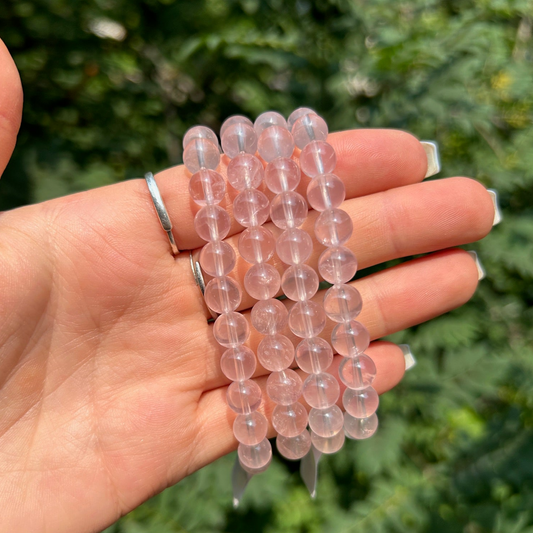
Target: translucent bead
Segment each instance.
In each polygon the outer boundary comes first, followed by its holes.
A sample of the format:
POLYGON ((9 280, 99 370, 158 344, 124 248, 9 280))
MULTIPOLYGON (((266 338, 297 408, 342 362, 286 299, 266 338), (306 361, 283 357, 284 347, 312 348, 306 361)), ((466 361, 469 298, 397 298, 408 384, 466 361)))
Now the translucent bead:
POLYGON ((287 191, 276 196, 271 202, 270 213, 272 221, 276 226, 282 229, 295 228, 300 226, 306 220, 308 208, 305 199, 298 193, 294 191, 287 191))
POLYGON ((326 246, 338 246, 347 242, 353 234, 353 223, 350 217, 344 210, 338 209, 329 209, 322 212, 315 222, 315 236, 320 243, 326 246))
POLYGON ((294 347, 291 341, 286 336, 277 334, 278 335, 269 335, 262 339, 257 350, 257 356, 262 366, 269 371, 280 371, 290 367, 294 358, 294 347))
POLYGON ((192 176, 189 182, 189 189, 190 195, 194 202, 199 205, 202 206, 209 204, 218 204, 224 199, 226 188, 224 179, 219 173, 213 170, 201 169, 192 176))
POLYGON ((376 432, 378 425, 378 419, 375 413, 367 418, 356 418, 345 412, 345 420, 344 425, 345 433, 348 438, 359 440, 369 438, 376 432))
POLYGON ((298 164, 293 160, 289 158, 277 158, 270 162, 266 167, 264 179, 269 190, 276 194, 286 191, 290 191, 296 189, 300 181, 301 173, 298 164))
POLYGON ((326 317, 322 306, 312 301, 305 301, 301 302, 297 302, 292 308, 289 313, 289 327, 296 336, 303 338, 310 338, 318 336, 325 326, 326 322, 326 317))
POLYGON ((335 326, 332 332, 331 339, 332 344, 337 353, 345 357, 355 357, 363 353, 368 347, 370 343, 370 335, 368 331, 360 322, 353 321, 347 324, 342 323, 335 326))
POLYGON ((183 139, 182 145, 184 150, 192 140, 197 139, 206 139, 210 141, 218 147, 218 139, 214 131, 207 127, 203 126, 194 126, 187 131, 183 139))
POLYGON ((220 153, 218 147, 218 145, 206 139, 195 139, 188 144, 183 153, 183 162, 187 169, 193 174, 197 172, 202 168, 211 169, 216 169, 220 161, 220 153))
POLYGON ((256 369, 256 359, 252 350, 245 346, 241 345, 234 348, 228 348, 222 355, 220 363, 223 374, 231 381, 242 381, 250 379, 253 375, 256 369))
POLYGON ((295 437, 300 434, 306 429, 308 420, 308 415, 307 411, 303 405, 297 402, 289 405, 277 405, 274 409, 272 415, 272 424, 275 430, 281 435, 288 437, 295 437))
POLYGON ((268 163, 279 157, 290 158, 294 150, 294 141, 289 131, 282 127, 274 125, 264 130, 260 135, 258 139, 257 149, 261 157, 268 163))
POLYGON ((336 164, 336 156, 333 147, 325 141, 313 141, 305 146, 300 155, 300 166, 302 171, 308 176, 313 178, 321 174, 329 174, 334 171, 336 164))
POLYGON ((282 128, 287 129, 287 123, 284 117, 280 113, 273 111, 269 111, 261 114, 257 117, 254 123, 254 129, 258 137, 259 137, 264 130, 273 126, 278 126, 282 128))
POLYGON ((303 301, 311 299, 317 292, 319 285, 319 279, 314 269, 307 265, 303 264, 289 267, 284 273, 281 280, 281 287, 285 295, 290 299, 294 301, 303 301))
POLYGON ((313 249, 313 241, 309 234, 303 230, 296 228, 291 228, 282 232, 276 243, 276 251, 279 258, 285 263, 291 265, 299 265, 304 263, 311 256, 313 249))
POLYGON ((259 386, 254 380, 246 380, 231 383, 227 390, 227 404, 232 410, 238 414, 249 414, 257 410, 261 404, 262 394, 259 386))
POLYGON ((257 445, 266 437, 268 428, 268 423, 264 415, 256 411, 249 414, 239 414, 235 419, 233 426, 233 432, 236 439, 241 443, 247 445, 257 445))
POLYGON ((343 428, 344 418, 342 410, 336 405, 334 405, 325 409, 320 409, 312 408, 309 413, 309 426, 313 432, 322 437, 331 437, 337 434, 343 428))
POLYGON ((302 381, 299 375, 294 370, 286 369, 278 372, 274 372, 269 375, 266 388, 267 393, 271 400, 278 404, 285 405, 289 405, 295 403, 300 398, 302 391, 302 381))
POLYGON ((307 199, 311 207, 317 211, 323 211, 327 209, 340 207, 345 198, 345 187, 343 182, 334 174, 321 175, 313 179, 309 184, 307 190, 307 199))
POLYGON ((238 244, 239 251, 241 255, 247 262, 255 264, 268 261, 274 254, 275 245, 276 245, 275 239, 271 231, 263 227, 251 227, 246 229, 240 234, 238 244))
POLYGON ((316 114, 305 114, 294 122, 291 131, 296 145, 302 150, 309 142, 316 141, 326 141, 328 134, 328 127, 324 119, 316 114))
POLYGON ((326 371, 330 366, 333 361, 333 352, 331 347, 327 341, 318 337, 315 338, 305 339, 300 342, 296 348, 295 357, 298 366, 305 372, 311 374, 317 374, 326 371))
POLYGON ((344 358, 339 367, 339 376, 341 380, 349 389, 358 390, 365 389, 371 386, 376 375, 376 367, 372 359, 365 354, 363 354, 354 358, 344 358))
POLYGON ((242 293, 238 284, 234 279, 224 276, 211 279, 205 288, 204 296, 207 306, 216 313, 227 313, 233 311, 238 308, 239 304, 241 303, 242 293))
POLYGON ((300 435, 293 437, 286 437, 280 434, 276 439, 276 445, 280 454, 287 459, 292 460, 298 460, 304 457, 309 451, 311 447, 311 437, 308 431, 304 430, 300 435))
POLYGON ((280 288, 280 274, 273 266, 267 263, 260 263, 252 266, 245 275, 244 280, 244 285, 247 292, 252 298, 259 300, 264 300, 275 297, 280 288))
POLYGON ((332 454, 340 450, 344 443, 345 439, 345 435, 343 431, 341 431, 335 435, 331 437, 321 437, 313 432, 311 434, 312 443, 315 448, 322 453, 327 454, 332 454))
POLYGON ((343 395, 343 405, 346 411, 355 418, 366 418, 375 413, 379 405, 379 396, 375 390, 371 387, 359 390, 346 389, 343 395))
POLYGON ((258 301, 252 308, 251 317, 252 324, 257 331, 264 335, 273 335, 280 332, 287 325, 288 319, 288 312, 284 304, 278 300, 271 298, 272 299, 258 301))
POLYGON ((351 286, 342 284, 344 285, 336 285, 330 288, 326 293, 324 299, 324 309, 327 316, 335 322, 342 322, 346 323, 352 321, 361 313, 362 305, 362 299, 358 290, 351 286))
POLYGON ((214 324, 213 334, 218 343, 226 347, 236 347, 245 343, 249 336, 249 326, 247 321, 242 314, 235 312, 230 312, 219 315, 214 324))
POLYGON ((288 118, 287 121, 288 128, 292 131, 292 128, 295 122, 301 117, 307 114, 317 114, 315 111, 309 108, 301 107, 302 108, 298 108, 291 113, 288 118))
POLYGON ((340 387, 336 378, 328 373, 324 372, 319 374, 313 374, 307 377, 303 385, 303 395, 305 400, 311 407, 319 409, 325 409, 334 405, 338 400, 340 393, 340 387))
POLYGON ((233 249, 228 243, 221 241, 215 241, 207 244, 202 249, 199 259, 202 268, 209 276, 224 276, 230 273, 234 268, 236 261, 236 255, 233 249))
POLYGON ((252 126, 249 125, 243 122, 237 122, 227 127, 221 137, 221 143, 224 153, 231 159, 242 153, 255 154, 257 147, 257 136, 252 126))
POLYGON ((239 460, 243 468, 251 473, 258 473, 268 466, 272 458, 272 449, 269 440, 265 438, 258 445, 250 446, 240 443, 238 449, 238 454, 239 460))
POLYGON ((236 220, 244 227, 257 226, 261 226, 268 219, 269 213, 269 201, 265 194, 255 189, 246 189, 238 194, 235 198, 233 204, 233 213, 236 220))
POLYGON ((318 269, 323 279, 332 284, 340 284, 349 282, 355 275, 357 271, 357 260, 352 251, 347 248, 342 246, 328 248, 322 253, 318 262, 318 269))
POLYGON ((228 127, 234 124, 239 123, 245 123, 253 127, 253 123, 248 117, 241 115, 234 115, 227 118, 223 123, 220 129, 220 136, 222 137, 228 127))
POLYGON ((207 205, 199 210, 196 214, 194 220, 194 226, 197 233, 200 238, 206 241, 211 242, 223 240, 228 234, 230 230, 231 223, 229 215, 226 210, 217 205, 207 205))
POLYGON ((244 153, 238 155, 229 162, 227 170, 227 178, 232 187, 240 191, 250 188, 258 188, 263 180, 264 174, 263 166, 259 159, 251 154, 244 153))

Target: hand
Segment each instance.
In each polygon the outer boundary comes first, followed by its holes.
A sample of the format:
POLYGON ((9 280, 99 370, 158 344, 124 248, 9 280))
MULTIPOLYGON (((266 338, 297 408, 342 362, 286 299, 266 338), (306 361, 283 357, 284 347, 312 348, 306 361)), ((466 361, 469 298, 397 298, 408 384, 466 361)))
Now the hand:
MULTIPOLYGON (((134 180, 3 213, 0 219, 0 498, 2 502, 2 531, 45 532, 97 532, 154 494, 237 447, 232 434, 233 413, 225 406, 226 379, 218 366, 221 350, 213 339, 207 311, 192 276, 187 252, 173 258, 155 212, 144 180, 134 180)), ((354 234, 348 245, 357 253, 360 269, 401 257, 434 252, 356 281, 365 303, 361 319, 375 339, 429 319, 465 303, 476 289, 478 278, 475 262, 462 250, 449 248, 482 238, 491 229, 494 212, 491 200, 483 185, 462 177, 422 183, 428 162, 419 141, 407 133, 384 130, 355 130, 329 136, 338 153, 337 173, 346 184, 347 200, 343 206, 354 220, 354 234)), ((187 189, 188 174, 181 165, 155 176, 175 227, 175 237, 180 250, 195 250, 203 244, 193 230, 193 212, 187 189)), ((0 47, 0 172, 4 169, 13 148, 20 121, 22 94, 16 70, 6 49, 0 47)), ((397 384, 405 371, 402 350, 389 342, 373 342, 368 351, 379 371, 374 385, 381 394, 397 384)), ((234 275, 241 284, 247 265, 240 259, 234 275)), ((235 246, 240 228, 234 221, 228 242, 235 246)), ((255 379, 264 388, 267 372, 259 368, 255 379)), ((241 309, 246 315, 253 302, 244 296, 241 309)), ((309 264, 315 267, 321 247, 317 245, 309 264)), ((310 231, 316 214, 311 212, 304 229, 310 231)), ((260 337, 252 332, 250 345, 255 350, 260 337)), ((264 394, 267 417, 272 408, 264 394)), ((309 181, 304 178, 300 193, 309 181)))

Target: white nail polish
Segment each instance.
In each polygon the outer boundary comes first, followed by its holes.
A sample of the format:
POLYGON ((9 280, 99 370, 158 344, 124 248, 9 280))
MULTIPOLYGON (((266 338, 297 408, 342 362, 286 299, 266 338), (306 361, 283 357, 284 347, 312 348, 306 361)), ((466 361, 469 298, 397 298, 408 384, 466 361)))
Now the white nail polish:
POLYGON ((494 207, 494 215, 493 226, 499 224, 502 220, 502 215, 499 204, 499 200, 497 191, 493 189, 487 189, 487 191, 491 197, 494 207))
POLYGON ((439 152, 437 143, 434 141, 421 141, 421 145, 422 145, 426 153, 428 163, 425 178, 435 175, 440 172, 441 166, 439 152))
POLYGON ((483 266, 480 261, 477 252, 473 251, 468 251, 468 253, 474 260, 475 261, 478 272, 478 280, 483 280, 486 274, 486 273, 483 266))
POLYGON ((417 362, 414 356, 411 351, 410 346, 407 344, 400 344, 399 347, 402 351, 404 355, 405 363, 405 370, 407 371, 414 367, 417 363, 417 362))

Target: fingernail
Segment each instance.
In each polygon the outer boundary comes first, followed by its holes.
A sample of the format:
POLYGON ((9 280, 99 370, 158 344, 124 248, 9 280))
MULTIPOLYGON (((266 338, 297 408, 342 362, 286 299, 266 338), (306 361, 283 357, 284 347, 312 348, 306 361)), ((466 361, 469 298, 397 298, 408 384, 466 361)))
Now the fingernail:
POLYGON ((484 268, 479 259, 477 252, 473 251, 468 251, 468 253, 474 260, 475 261, 478 272, 478 280, 482 280, 485 276, 486 274, 484 268))
POLYGON ((502 215, 501 210, 499 204, 499 199, 497 191, 493 189, 487 189, 487 191, 491 197, 494 207, 494 215, 493 226, 499 224, 502 220, 502 215))
POLYGON ((404 355, 405 363, 405 370, 407 371, 414 367, 417 363, 417 362, 414 356, 411 351, 410 346, 407 344, 400 344, 399 347, 402 351, 404 355))
POLYGON ((426 153, 428 163, 425 178, 430 177, 439 173, 441 169, 440 158, 438 148, 438 144, 434 141, 421 141, 421 145, 422 145, 426 153))

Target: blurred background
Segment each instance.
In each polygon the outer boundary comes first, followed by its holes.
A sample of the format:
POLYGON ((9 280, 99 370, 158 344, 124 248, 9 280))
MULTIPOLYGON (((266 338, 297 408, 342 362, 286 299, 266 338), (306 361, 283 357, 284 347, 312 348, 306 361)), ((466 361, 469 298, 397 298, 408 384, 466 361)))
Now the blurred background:
POLYGON ((527 0, 39 0, 0 0, 0 36, 9 47, 21 72, 25 95, 24 117, 18 145, 0 185, 0 209, 6 209, 134 177, 181 162, 181 139, 187 128, 200 122, 217 130, 227 115, 242 113, 253 117, 270 108, 287 115, 298 106, 312 107, 326 118, 331 130, 376 127, 400 128, 439 143, 444 168, 440 176, 468 175, 499 191, 505 219, 486 239, 474 245, 488 274, 468 305, 431 322, 392 336, 391 341, 409 343, 419 363, 395 390, 381 397, 380 430, 370 442, 349 442, 342 453, 322 460, 318 500, 311 501, 294 465, 276 459, 268 472, 252 480, 240 509, 232 510, 229 478, 234 456, 229 456, 200 471, 139 507, 106 531, 110 533, 236 532, 367 533, 396 532, 533 533, 533 348, 532 341, 533 259, 533 1, 527 0))

